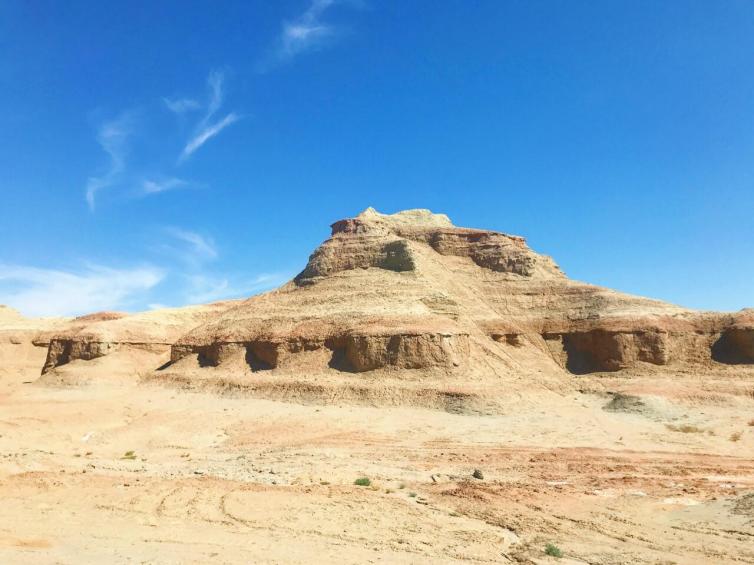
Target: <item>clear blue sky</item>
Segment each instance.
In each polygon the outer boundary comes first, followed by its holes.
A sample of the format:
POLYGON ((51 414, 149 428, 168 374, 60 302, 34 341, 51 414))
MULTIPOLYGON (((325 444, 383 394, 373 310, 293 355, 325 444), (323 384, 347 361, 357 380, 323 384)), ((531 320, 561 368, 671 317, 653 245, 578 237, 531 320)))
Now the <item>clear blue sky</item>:
POLYGON ((467 1, 312 0, 219 2, 71 2, 6 0, 0 4, 0 300, 31 314, 77 313, 106 308, 130 310, 247 295, 278 284, 302 268, 309 254, 329 233, 328 224, 371 205, 383 212, 419 207, 449 214, 456 224, 525 235, 533 249, 551 255, 571 277, 696 308, 734 310, 754 304, 754 4, 751 0, 467 1))

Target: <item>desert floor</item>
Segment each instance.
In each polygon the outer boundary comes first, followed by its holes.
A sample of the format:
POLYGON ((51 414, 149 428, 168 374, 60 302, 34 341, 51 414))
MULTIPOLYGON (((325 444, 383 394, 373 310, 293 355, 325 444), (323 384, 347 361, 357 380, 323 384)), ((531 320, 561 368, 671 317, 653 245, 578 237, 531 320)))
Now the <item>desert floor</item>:
MULTIPOLYGON (((729 371, 739 393, 709 384, 678 382, 659 388, 657 378, 581 378, 581 392, 514 394, 501 415, 467 415, 420 408, 291 403, 206 392, 190 392, 134 379, 106 379, 79 386, 43 386, 36 382, 44 357, 43 349, 0 371, 0 563, 436 563, 440 562, 633 563, 754 563, 754 421, 754 377, 729 371), (559 559, 544 554, 548 542, 564 553, 559 559), (370 487, 353 484, 360 477, 370 478, 370 487), (618 389, 640 398, 610 396, 618 389), (484 478, 471 477, 476 468, 484 478)), ((115 360, 91 361, 103 376, 115 360)))

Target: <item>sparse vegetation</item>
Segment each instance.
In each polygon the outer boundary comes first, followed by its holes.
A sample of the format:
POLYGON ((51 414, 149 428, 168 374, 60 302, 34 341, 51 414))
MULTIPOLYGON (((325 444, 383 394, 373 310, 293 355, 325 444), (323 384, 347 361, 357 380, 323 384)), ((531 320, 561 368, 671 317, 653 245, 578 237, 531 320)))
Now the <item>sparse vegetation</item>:
POLYGON ((417 493, 413 492, 409 492, 408 496, 412 498, 413 498, 417 497, 417 493))
POLYGON ((130 460, 135 460, 137 457, 134 451, 132 450, 128 450, 121 458, 121 459, 130 460))
POLYGON ((748 421, 748 426, 753 427, 754 427, 754 419, 752 419, 748 421))
POLYGON ((354 482, 354 484, 358 486, 367 487, 371 485, 371 481, 369 478, 365 477, 360 477, 362 478, 357 478, 354 482))
POLYGON ((552 543, 548 543, 545 548, 545 554, 554 557, 559 558, 563 556, 563 553, 561 549, 552 543))
POLYGON ((742 436, 742 432, 738 431, 740 432, 734 432, 734 433, 730 435, 729 440, 732 442, 736 442, 740 440, 742 436))
POLYGON ((481 470, 479 469, 475 469, 472 474, 472 477, 476 478, 474 479, 483 480, 484 478, 484 476, 481 470))
POLYGON ((672 424, 666 424, 666 428, 672 431, 684 433, 703 433, 705 430, 696 426, 687 424, 678 425, 672 424))
POLYGON ((398 489, 405 489, 406 485, 404 483, 400 483, 398 487, 398 489))
POLYGON ((639 397, 618 392, 613 394, 612 399, 603 408, 603 410, 611 412, 640 413, 646 410, 646 406, 644 401, 639 397))

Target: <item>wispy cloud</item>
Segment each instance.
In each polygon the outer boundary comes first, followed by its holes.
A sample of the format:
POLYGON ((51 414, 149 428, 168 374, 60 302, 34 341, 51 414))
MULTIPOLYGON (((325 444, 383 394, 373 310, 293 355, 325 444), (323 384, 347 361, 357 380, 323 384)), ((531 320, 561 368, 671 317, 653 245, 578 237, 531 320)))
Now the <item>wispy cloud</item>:
POLYGON ((276 40, 275 47, 258 66, 258 70, 262 72, 291 60, 302 53, 323 46, 326 42, 331 41, 342 31, 334 23, 325 21, 325 16, 335 6, 339 5, 357 7, 362 5, 361 0, 310 0, 308 7, 303 13, 293 19, 282 21, 280 32, 276 40))
POLYGON ((117 118, 101 123, 96 133, 96 141, 109 158, 109 163, 101 172, 88 178, 85 187, 85 200, 90 210, 94 213, 99 192, 110 187, 131 188, 132 195, 144 197, 184 188, 196 188, 203 185, 176 177, 177 168, 209 141, 228 127, 244 117, 236 111, 219 114, 225 99, 225 74, 220 71, 212 71, 207 78, 207 97, 202 103, 192 97, 161 98, 164 106, 178 117, 183 126, 188 112, 194 113, 194 121, 190 136, 184 142, 176 161, 172 161, 172 170, 164 169, 165 159, 156 155, 153 148, 160 146, 159 140, 150 140, 149 144, 136 144, 134 137, 135 110, 124 112, 117 118), (135 151, 131 154, 132 145, 135 151))
POLYGON ((129 113, 125 113, 117 118, 103 123, 97 131, 97 141, 104 151, 108 154, 110 161, 107 171, 103 175, 89 177, 86 184, 85 199, 91 211, 95 210, 95 198, 99 191, 112 185, 124 171, 128 140, 132 132, 132 118, 129 113))
POLYGON ((156 194, 164 192, 188 187, 189 183, 182 179, 174 177, 168 177, 170 178, 154 179, 147 179, 142 182, 142 193, 146 195, 156 194))
POLYGON ((209 101, 207 107, 207 113, 203 121, 205 123, 219 110, 223 102, 224 96, 224 85, 225 77, 223 72, 214 70, 208 75, 207 82, 210 93, 209 101))
POLYGON ((169 110, 179 115, 188 112, 200 109, 202 105, 196 100, 187 98, 171 99, 163 96, 163 101, 169 110))
POLYGON ((224 299, 246 297, 276 287, 290 279, 292 275, 285 273, 264 273, 256 275, 244 275, 229 273, 224 273, 215 267, 215 261, 219 259, 220 254, 212 236, 177 227, 167 227, 162 230, 175 241, 163 244, 160 251, 169 255, 173 260, 177 259, 184 263, 184 268, 177 270, 173 273, 177 279, 174 283, 176 288, 172 296, 179 299, 178 304, 198 304, 224 299), (214 262, 211 270, 206 267, 208 262, 214 262))
POLYGON ((225 299, 247 297, 257 293, 272 289, 290 280, 290 275, 282 273, 264 273, 250 279, 232 282, 227 277, 214 277, 201 274, 197 274, 187 277, 188 287, 186 297, 188 304, 194 304, 210 302, 225 299))
POLYGON ((321 20, 326 11, 335 4, 335 0, 312 0, 308 9, 295 20, 283 23, 279 55, 283 58, 290 58, 310 48, 334 32, 334 27, 325 23, 321 20))
POLYGON ((212 238, 189 230, 175 227, 168 227, 164 229, 167 234, 186 245, 188 249, 184 251, 184 256, 193 263, 200 261, 212 260, 218 258, 218 251, 212 238))
POLYGON ((227 127, 241 118, 237 113, 231 112, 219 119, 215 120, 215 115, 221 107, 224 99, 224 74, 218 71, 213 71, 208 78, 209 98, 204 116, 195 128, 193 134, 186 143, 179 158, 179 164, 186 160, 209 140, 217 135, 227 127))
POLYGON ((125 308, 135 299, 161 282, 164 276, 163 270, 148 266, 129 269, 119 269, 96 265, 88 265, 78 271, 69 271, 39 268, 29 266, 0 264, 0 302, 6 303, 28 316, 60 316, 77 315, 100 310, 109 310, 125 308))
POLYGON ((240 117, 234 113, 230 113, 221 120, 213 124, 205 126, 199 129, 197 133, 189 140, 184 148, 180 158, 181 162, 186 160, 190 156, 210 139, 218 134, 228 126, 237 121, 240 117))

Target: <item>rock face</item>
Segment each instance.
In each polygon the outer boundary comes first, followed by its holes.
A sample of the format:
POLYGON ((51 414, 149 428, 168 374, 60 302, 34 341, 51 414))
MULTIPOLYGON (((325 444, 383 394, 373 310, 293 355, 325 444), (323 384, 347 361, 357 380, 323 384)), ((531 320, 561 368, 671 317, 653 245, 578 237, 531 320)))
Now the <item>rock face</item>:
POLYGON ((231 367, 243 360, 251 371, 326 373, 334 371, 356 373, 387 371, 394 375, 405 371, 441 374, 501 376, 555 367, 574 374, 621 370, 637 367, 754 363, 754 313, 745 310, 738 314, 703 313, 570 280, 549 257, 533 252, 522 237, 484 230, 455 227, 446 216, 416 209, 385 216, 370 208, 358 216, 333 223, 331 237, 315 250, 302 272, 281 289, 251 298, 180 337, 172 348, 171 361, 187 369, 186 360, 195 359, 195 367, 231 367))
POLYGON ((125 348, 142 350, 159 354, 169 352, 171 346, 180 335, 211 317, 220 313, 235 304, 232 300, 200 306, 155 310, 131 315, 114 312, 100 312, 72 319, 65 329, 51 335, 42 374, 76 360, 87 361, 103 357, 111 353, 125 348))
MULTIPOLYGON (((450 378, 453 383, 557 373, 563 376, 659 367, 682 370, 689 366, 754 365, 754 309, 731 314, 697 312, 654 300, 627 295, 569 279, 550 258, 532 251, 522 237, 484 230, 455 227, 447 216, 416 209, 385 216, 370 208, 355 217, 333 223, 330 237, 313 252, 301 274, 279 289, 246 300, 132 314, 102 312, 65 320, 28 320, 8 308, 0 307, 0 344, 27 343, 48 348, 43 374, 73 361, 90 361, 125 349, 146 352, 184 376, 212 368, 244 373, 312 375, 383 374, 399 379, 450 378)), ((7 359, 14 355, 8 344, 7 359)))
POLYGON ((523 238, 494 232, 454 227, 446 215, 433 214, 426 210, 411 210, 392 215, 383 215, 370 208, 355 218, 343 220, 332 224, 332 237, 315 251, 304 270, 296 279, 297 284, 305 284, 317 278, 352 269, 373 267, 398 272, 417 270, 416 253, 411 245, 420 244, 444 256, 466 257, 478 265, 496 272, 517 274, 524 276, 532 276, 537 266, 555 276, 562 276, 557 266, 547 257, 537 255, 529 250, 523 238))

